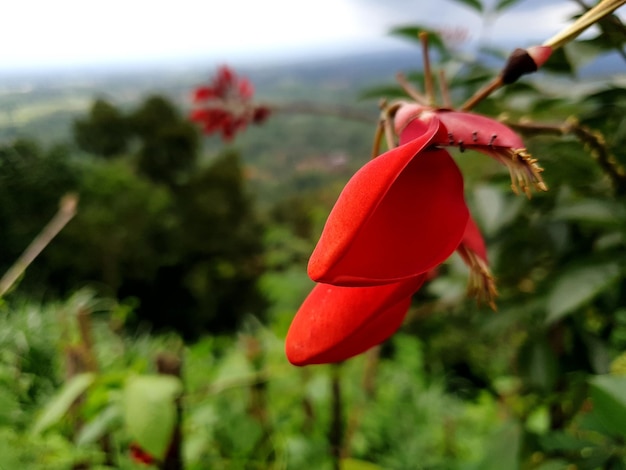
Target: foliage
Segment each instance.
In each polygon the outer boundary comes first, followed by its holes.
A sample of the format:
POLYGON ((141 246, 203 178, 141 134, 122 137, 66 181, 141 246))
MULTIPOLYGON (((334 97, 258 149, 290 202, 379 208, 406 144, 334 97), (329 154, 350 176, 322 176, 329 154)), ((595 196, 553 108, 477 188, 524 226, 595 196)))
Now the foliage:
POLYGON ((96 99, 93 103, 87 117, 77 119, 74 123, 74 137, 77 144, 83 151, 104 157, 112 157, 124 153, 128 146, 130 136, 128 130, 128 126, 123 115, 115 106, 103 99, 96 99))
POLYGON ((0 219, 4 244, 0 266, 8 267, 26 247, 25 243, 36 236, 63 194, 71 190, 80 194, 79 214, 28 272, 20 287, 23 293, 55 295, 66 294, 82 284, 98 284, 103 291, 124 298, 134 298, 139 303, 138 318, 155 326, 175 328, 189 337, 196 337, 203 331, 233 331, 247 314, 263 315, 264 304, 255 283, 263 270, 261 226, 246 186, 238 155, 232 152, 213 158, 208 164, 198 165, 198 135, 195 129, 165 97, 151 96, 135 110, 125 115, 110 104, 97 99, 89 116, 76 122, 75 137, 84 150, 92 150, 97 158, 84 155, 78 160, 68 147, 56 147, 44 152, 31 141, 17 141, 0 149, 0 161, 6 181, 0 190, 0 219), (84 146, 83 138, 92 145, 108 146, 118 136, 122 125, 123 135, 137 139, 136 153, 120 153, 127 145, 121 145, 111 152, 84 146))

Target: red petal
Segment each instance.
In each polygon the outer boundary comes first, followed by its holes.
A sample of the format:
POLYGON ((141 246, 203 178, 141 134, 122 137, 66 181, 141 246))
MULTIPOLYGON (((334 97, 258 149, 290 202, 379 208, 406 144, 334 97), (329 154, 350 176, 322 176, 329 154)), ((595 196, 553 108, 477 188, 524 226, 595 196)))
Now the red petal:
POLYGON ((309 261, 308 274, 315 281, 344 286, 368 286, 396 282, 426 272, 442 262, 456 249, 463 235, 468 216, 463 194, 463 181, 459 169, 446 151, 438 149, 424 150, 437 130, 437 123, 435 119, 423 135, 374 159, 359 170, 346 185, 329 216, 319 241, 309 261))
POLYGON ((254 88, 251 82, 246 78, 242 78, 237 85, 239 97, 243 99, 251 99, 254 93, 254 88))
POLYGON ((412 294, 419 289, 424 279, 423 275, 399 283, 370 287, 341 287, 324 284, 317 284, 299 309, 290 327, 286 340, 286 356, 292 364, 300 366, 304 365, 340 362, 363 352, 387 339, 400 327, 409 307, 412 294))
POLYGON ((470 216, 468 220, 464 235, 461 244, 474 253, 488 264, 487 252, 485 243, 479 228, 471 216, 470 216))
POLYGON ((500 122, 478 114, 463 112, 440 110, 435 113, 445 129, 441 129, 436 138, 437 143, 443 145, 458 146, 462 148, 472 148, 479 151, 481 146, 492 147, 502 147, 516 149, 526 148, 521 137, 508 127, 500 122))
POLYGON ((212 88, 204 86, 205 87, 198 87, 194 92, 193 99, 195 102, 202 101, 212 98, 216 96, 215 92, 212 88))

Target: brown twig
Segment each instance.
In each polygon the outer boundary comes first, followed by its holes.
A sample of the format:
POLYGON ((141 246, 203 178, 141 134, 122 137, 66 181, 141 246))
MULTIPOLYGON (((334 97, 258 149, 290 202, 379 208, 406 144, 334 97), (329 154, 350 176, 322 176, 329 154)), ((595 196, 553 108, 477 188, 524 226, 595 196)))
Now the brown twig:
POLYGON ((27 268, 42 251, 75 215, 78 201, 78 197, 72 193, 63 197, 60 202, 59 210, 51 220, 25 250, 22 254, 9 269, 0 280, 0 298, 4 295, 24 272, 27 268))

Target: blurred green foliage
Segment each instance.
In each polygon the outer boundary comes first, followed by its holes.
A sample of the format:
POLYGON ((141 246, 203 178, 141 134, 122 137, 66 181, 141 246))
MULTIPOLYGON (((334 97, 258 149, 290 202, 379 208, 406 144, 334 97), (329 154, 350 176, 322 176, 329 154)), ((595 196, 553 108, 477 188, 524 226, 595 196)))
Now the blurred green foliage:
POLYGON ((123 298, 135 298, 138 305, 137 319, 158 327, 174 328, 191 339, 205 331, 222 332, 235 330, 247 314, 263 317, 264 302, 256 286, 256 280, 264 270, 262 251, 262 224, 255 214, 253 201, 244 183, 244 172, 237 152, 223 152, 201 165, 199 161, 199 134, 166 97, 150 96, 134 110, 125 113, 99 98, 95 101, 89 114, 77 121, 74 129, 76 143, 87 155, 77 155, 68 147, 55 147, 47 151, 41 150, 34 141, 20 140, 0 147, 3 184, 0 190, 0 221, 4 244, 0 259, 0 269, 6 270, 52 215, 60 197, 69 190, 80 194, 79 214, 30 270, 20 285, 21 294, 54 296, 67 293, 86 283, 98 285, 103 292, 123 298))

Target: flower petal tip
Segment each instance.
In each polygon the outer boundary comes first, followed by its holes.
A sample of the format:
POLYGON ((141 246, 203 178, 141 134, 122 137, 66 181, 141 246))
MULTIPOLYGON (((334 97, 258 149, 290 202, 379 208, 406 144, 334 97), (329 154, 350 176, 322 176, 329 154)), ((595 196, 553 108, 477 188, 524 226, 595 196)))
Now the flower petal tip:
POLYGON ((552 53, 552 48, 548 46, 533 46, 526 49, 526 50, 535 63, 538 69, 548 60, 552 53))

